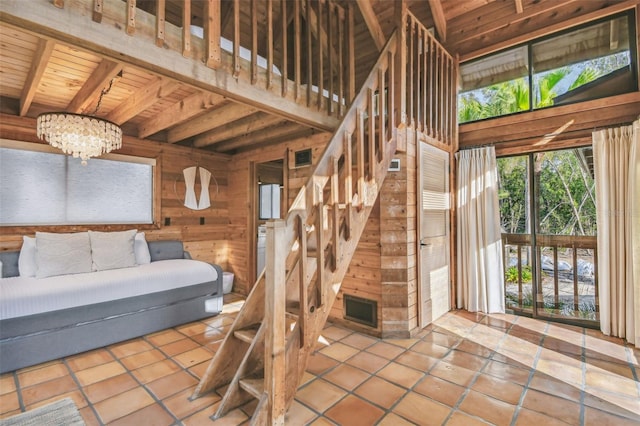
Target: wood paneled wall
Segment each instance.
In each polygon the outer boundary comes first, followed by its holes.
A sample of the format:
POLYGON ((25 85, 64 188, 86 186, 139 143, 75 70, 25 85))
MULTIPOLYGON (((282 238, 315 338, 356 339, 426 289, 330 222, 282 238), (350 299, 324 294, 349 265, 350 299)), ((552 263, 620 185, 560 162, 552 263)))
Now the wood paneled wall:
MULTIPOLYGON (((144 231, 148 240, 163 240, 174 239, 181 240, 194 258, 219 264, 223 269, 227 269, 227 232, 229 221, 227 178, 230 156, 202 152, 179 146, 125 137, 122 148, 116 152, 123 154, 151 158, 155 158, 161 170, 161 181, 160 222, 154 226, 137 226, 140 230, 144 231), (191 210, 183 206, 184 192, 185 187, 182 172, 184 168, 197 165, 206 168, 212 173, 210 188, 211 208, 199 211, 191 210), (166 218, 170 218, 170 225, 165 226, 166 218), (200 224, 204 218, 204 224, 200 224)), ((0 229, 0 250, 15 250, 21 247, 23 235, 33 235, 36 231, 59 232, 69 232, 86 229, 103 230, 130 229, 136 226, 94 225, 90 226, 64 227, 51 226, 22 228, 14 227, 0 229)), ((27 142, 40 143, 35 134, 35 120, 30 118, 22 118, 0 115, 0 138, 27 142)), ((199 184, 197 180, 196 191, 199 195, 199 184)), ((90 159, 87 167, 91 167, 90 159)))

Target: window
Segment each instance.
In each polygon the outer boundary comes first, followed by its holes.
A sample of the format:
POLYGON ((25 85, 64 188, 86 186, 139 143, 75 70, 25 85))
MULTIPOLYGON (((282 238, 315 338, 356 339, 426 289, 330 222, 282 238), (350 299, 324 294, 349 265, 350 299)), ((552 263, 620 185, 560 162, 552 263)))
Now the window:
POLYGON ((460 65, 461 87, 459 95, 459 122, 462 123, 514 113, 616 95, 638 90, 635 67, 635 16, 631 11, 595 23, 538 40, 460 65))
POLYGON ((261 220, 274 219, 280 219, 280 184, 259 184, 260 207, 260 211, 259 215, 261 220))
POLYGON ((87 166, 82 166, 78 159, 61 154, 16 148, 4 143, 0 146, 0 225, 6 226, 107 224, 153 224, 153 160, 120 156, 109 156, 116 159, 91 158, 87 166))

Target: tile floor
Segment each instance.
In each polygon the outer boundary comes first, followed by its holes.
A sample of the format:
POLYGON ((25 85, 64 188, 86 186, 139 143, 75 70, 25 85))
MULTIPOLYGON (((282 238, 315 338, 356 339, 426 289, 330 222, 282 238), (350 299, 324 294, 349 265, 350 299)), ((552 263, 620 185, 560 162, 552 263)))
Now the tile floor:
MULTIPOLYGON (((449 313, 412 339, 380 340, 328 323, 285 421, 289 425, 429 425, 433 424, 466 425, 486 424, 507 425, 640 425, 640 351, 595 331, 508 315, 478 315, 459 311, 449 313)), ((74 400, 87 425, 233 425, 247 423, 249 407, 235 410, 216 422, 210 419, 221 397, 214 393, 192 401, 190 396, 229 327, 242 301, 228 297, 221 315, 82 354, 28 368, 0 376, 0 417, 5 417, 69 396, 74 400)))

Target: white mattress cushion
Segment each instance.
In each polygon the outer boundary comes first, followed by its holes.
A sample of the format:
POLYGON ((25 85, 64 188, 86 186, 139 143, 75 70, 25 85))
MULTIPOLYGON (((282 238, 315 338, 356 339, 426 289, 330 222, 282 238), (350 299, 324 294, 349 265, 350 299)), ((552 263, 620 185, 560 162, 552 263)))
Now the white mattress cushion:
POLYGON ((32 277, 14 277, 2 279, 0 283, 0 319, 5 319, 110 301, 183 287, 217 280, 217 271, 213 266, 205 262, 187 259, 171 259, 127 268, 76 274, 55 276, 39 279, 32 277))
POLYGON ((138 230, 131 230, 116 232, 108 232, 88 231, 91 245, 92 269, 96 271, 131 267, 136 265, 136 258, 134 250, 134 239, 138 230))

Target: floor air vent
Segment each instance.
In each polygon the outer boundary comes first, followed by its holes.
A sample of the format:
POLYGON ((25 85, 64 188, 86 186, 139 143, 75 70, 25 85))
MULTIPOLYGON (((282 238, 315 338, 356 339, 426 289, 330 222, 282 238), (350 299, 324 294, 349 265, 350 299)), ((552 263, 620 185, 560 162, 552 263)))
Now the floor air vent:
POLYGON ((377 327, 377 301, 357 297, 344 294, 344 303, 343 318, 375 328, 377 327))

